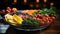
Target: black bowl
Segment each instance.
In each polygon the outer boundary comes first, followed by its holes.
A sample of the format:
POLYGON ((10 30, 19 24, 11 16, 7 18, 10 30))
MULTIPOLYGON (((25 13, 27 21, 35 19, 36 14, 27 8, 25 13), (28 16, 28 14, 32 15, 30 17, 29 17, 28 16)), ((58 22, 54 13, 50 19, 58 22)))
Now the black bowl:
MULTIPOLYGON (((37 26, 31 25, 27 25, 29 24, 23 25, 15 26, 8 22, 7 21, 8 24, 13 26, 14 28, 18 30, 29 31, 33 31, 42 30, 48 27, 51 23, 52 22, 48 23, 44 24, 44 25, 37 26)), ((18 12, 16 12, 17 15, 22 14, 19 10, 18 12)), ((13 13, 15 12, 11 13, 11 15, 15 14, 13 13)), ((4 20, 6 21, 5 18, 4 20)), ((27 15, 26 13, 25 15, 27 15)))

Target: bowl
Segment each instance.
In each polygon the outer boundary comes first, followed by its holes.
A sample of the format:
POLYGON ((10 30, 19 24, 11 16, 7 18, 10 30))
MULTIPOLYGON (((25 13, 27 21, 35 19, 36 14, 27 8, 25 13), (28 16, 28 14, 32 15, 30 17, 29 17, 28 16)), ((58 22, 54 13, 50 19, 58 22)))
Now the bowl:
MULTIPOLYGON (((29 31, 36 31, 40 30, 40 31, 48 27, 48 25, 49 27, 52 22, 48 23, 43 24, 45 25, 36 26, 28 24, 26 24, 15 26, 11 23, 6 21, 5 18, 4 19, 8 24, 14 26, 12 27, 18 30, 29 31)), ((17 11, 19 12, 16 12, 17 15, 22 14, 22 11, 17 11)), ((15 12, 11 13, 9 14, 11 15, 16 14, 14 13, 15 12)), ((24 14, 26 17, 26 15, 29 16, 28 14, 24 14)))

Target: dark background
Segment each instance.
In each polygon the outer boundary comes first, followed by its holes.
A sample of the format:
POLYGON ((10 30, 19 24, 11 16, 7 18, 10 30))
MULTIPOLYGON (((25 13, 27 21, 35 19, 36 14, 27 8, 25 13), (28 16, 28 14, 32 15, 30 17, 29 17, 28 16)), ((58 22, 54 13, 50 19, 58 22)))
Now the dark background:
POLYGON ((0 10, 3 9, 4 9, 9 6, 10 7, 12 8, 15 7, 20 10, 29 9, 37 9, 44 8, 44 4, 45 4, 48 9, 50 7, 50 3, 53 2, 55 4, 53 6, 57 8, 58 9, 60 9, 60 3, 59 5, 60 1, 58 0, 48 0, 46 1, 48 2, 44 3, 43 0, 39 0, 41 1, 39 2, 40 3, 36 3, 36 0, 27 0, 27 1, 26 5, 23 1, 24 0, 17 0, 17 3, 14 3, 13 0, 0 0, 0 10), (30 7, 30 4, 33 4, 33 7, 30 7), (37 4, 40 6, 38 7, 36 7, 37 4))

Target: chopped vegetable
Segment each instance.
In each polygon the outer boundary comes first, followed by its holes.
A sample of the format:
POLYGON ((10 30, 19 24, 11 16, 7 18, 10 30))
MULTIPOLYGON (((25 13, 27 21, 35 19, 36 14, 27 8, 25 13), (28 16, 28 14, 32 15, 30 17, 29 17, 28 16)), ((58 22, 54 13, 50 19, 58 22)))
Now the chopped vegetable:
MULTIPOLYGON (((45 8, 41 10, 25 10, 19 14, 20 13, 16 12, 12 15, 8 14, 5 15, 5 20, 9 22, 13 22, 14 25, 17 24, 21 25, 19 24, 26 25, 43 25, 47 23, 53 22, 56 18, 57 16, 55 12, 53 11, 55 11, 53 7, 52 7, 49 9, 45 8), (25 11, 26 11, 26 12, 25 13, 25 11)), ((17 8, 12 8, 15 9, 17 8)))
POLYGON ((15 20, 18 24, 22 24, 23 20, 19 15, 18 17, 15 13, 13 16, 14 22, 15 20))
POLYGON ((31 18, 27 18, 27 19, 23 21, 23 24, 26 24, 37 25, 40 23, 39 21, 31 18))

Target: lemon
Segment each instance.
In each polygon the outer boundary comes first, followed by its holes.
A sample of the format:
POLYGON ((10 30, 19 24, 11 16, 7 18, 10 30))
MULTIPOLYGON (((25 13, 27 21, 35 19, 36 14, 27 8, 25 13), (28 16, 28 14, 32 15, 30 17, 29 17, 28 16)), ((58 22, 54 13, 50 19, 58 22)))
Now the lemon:
POLYGON ((5 16, 6 21, 14 19, 12 17, 12 15, 8 14, 6 15, 5 16))
POLYGON ((13 19, 16 23, 17 21, 17 24, 22 24, 23 20, 21 17, 15 14, 13 15, 13 19))

